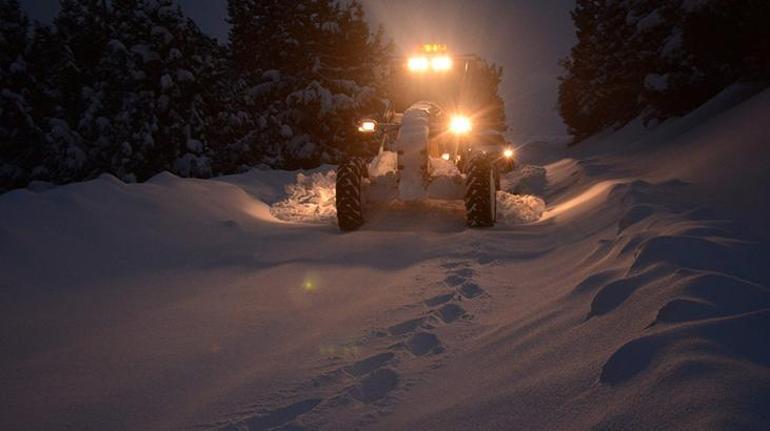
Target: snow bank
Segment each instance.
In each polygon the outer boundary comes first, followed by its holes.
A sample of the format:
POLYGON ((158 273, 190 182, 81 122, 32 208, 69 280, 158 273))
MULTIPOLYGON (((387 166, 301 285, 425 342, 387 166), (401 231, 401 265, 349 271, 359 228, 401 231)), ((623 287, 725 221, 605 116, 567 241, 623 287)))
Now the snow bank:
POLYGON ((286 186, 286 198, 272 205, 270 211, 277 219, 293 222, 316 223, 336 223, 336 210, 335 206, 336 186, 336 171, 332 170, 324 173, 318 172, 308 175, 301 173, 297 175, 296 182, 286 186))
POLYGON ((532 223, 538 221, 544 212, 546 206, 544 200, 536 196, 513 194, 502 191, 497 192, 497 210, 498 222, 510 225, 525 223, 532 223))

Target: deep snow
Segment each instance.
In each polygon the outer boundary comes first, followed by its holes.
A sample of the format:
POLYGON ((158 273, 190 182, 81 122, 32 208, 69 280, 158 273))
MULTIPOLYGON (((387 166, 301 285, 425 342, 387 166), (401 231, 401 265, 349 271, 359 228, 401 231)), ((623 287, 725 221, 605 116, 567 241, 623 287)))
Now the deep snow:
POLYGON ((770 425, 770 316, 767 161, 770 150, 770 91, 754 94, 746 87, 733 87, 688 116, 646 130, 638 122, 569 150, 540 143, 522 148, 522 156, 532 164, 504 178, 499 201, 505 222, 491 230, 467 230, 460 206, 435 202, 376 209, 363 231, 340 235, 333 224, 333 174, 330 167, 301 174, 260 170, 216 180, 185 180, 165 173, 144 184, 124 184, 111 177, 42 191, 20 190, 0 195, 0 429, 501 429, 767 429, 770 425))

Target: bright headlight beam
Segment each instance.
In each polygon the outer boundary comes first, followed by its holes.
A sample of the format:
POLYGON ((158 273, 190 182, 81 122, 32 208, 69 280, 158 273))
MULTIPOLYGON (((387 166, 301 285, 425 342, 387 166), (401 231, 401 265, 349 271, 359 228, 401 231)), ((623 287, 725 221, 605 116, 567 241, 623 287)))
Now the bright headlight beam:
POLYGON ((451 70, 453 63, 452 58, 448 56, 439 56, 431 58, 431 67, 433 71, 441 72, 451 70))
POLYGON ((506 148, 503 152, 503 156, 508 159, 512 158, 514 154, 514 150, 510 148, 506 148))
POLYGON ((359 123, 358 131, 362 133, 371 133, 375 132, 377 127, 377 123, 375 121, 371 120, 365 120, 359 123))
POLYGON ((472 129, 472 125, 471 120, 467 117, 460 115, 456 115, 451 118, 449 130, 453 133, 458 135, 463 134, 469 133, 472 129))
POLYGON ((413 57, 409 58, 407 66, 410 71, 415 72, 420 72, 427 71, 430 67, 430 60, 426 57, 420 56, 418 57, 413 57))

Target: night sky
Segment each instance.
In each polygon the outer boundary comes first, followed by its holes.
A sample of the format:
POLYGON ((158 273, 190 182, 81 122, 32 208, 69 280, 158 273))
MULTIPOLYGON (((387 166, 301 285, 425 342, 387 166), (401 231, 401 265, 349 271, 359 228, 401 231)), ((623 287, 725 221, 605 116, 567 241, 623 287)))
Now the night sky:
MULTIPOLYGON (((576 0, 364 0, 370 20, 384 25, 389 35, 403 48, 409 48, 425 41, 446 43, 457 52, 477 54, 504 67, 503 97, 506 102, 512 136, 521 140, 532 136, 564 134, 564 127, 556 112, 557 77, 560 72, 557 61, 567 55, 574 40, 574 32, 569 14, 576 0)), ((202 29, 224 41, 227 35, 227 24, 225 20, 225 0, 180 0, 184 11, 199 23, 202 29)), ((20 0, 32 18, 47 22, 56 14, 59 0, 20 0)))

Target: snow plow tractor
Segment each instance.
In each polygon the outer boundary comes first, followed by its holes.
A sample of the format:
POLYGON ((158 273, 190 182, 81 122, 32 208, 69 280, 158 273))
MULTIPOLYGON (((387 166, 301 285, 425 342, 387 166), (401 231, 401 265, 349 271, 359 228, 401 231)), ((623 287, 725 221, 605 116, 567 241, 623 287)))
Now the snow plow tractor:
POLYGON ((393 100, 380 120, 364 119, 357 126, 360 137, 378 142, 377 154, 372 156, 353 155, 338 166, 336 182, 336 204, 338 224, 342 231, 358 231, 365 223, 369 204, 381 202, 398 201, 406 203, 428 200, 464 200, 468 227, 492 227, 496 220, 496 193, 500 188, 500 174, 514 169, 515 153, 500 131, 484 127, 483 117, 472 104, 474 71, 479 58, 471 55, 451 56, 444 45, 431 45, 422 46, 418 54, 395 61, 391 81, 393 100))

